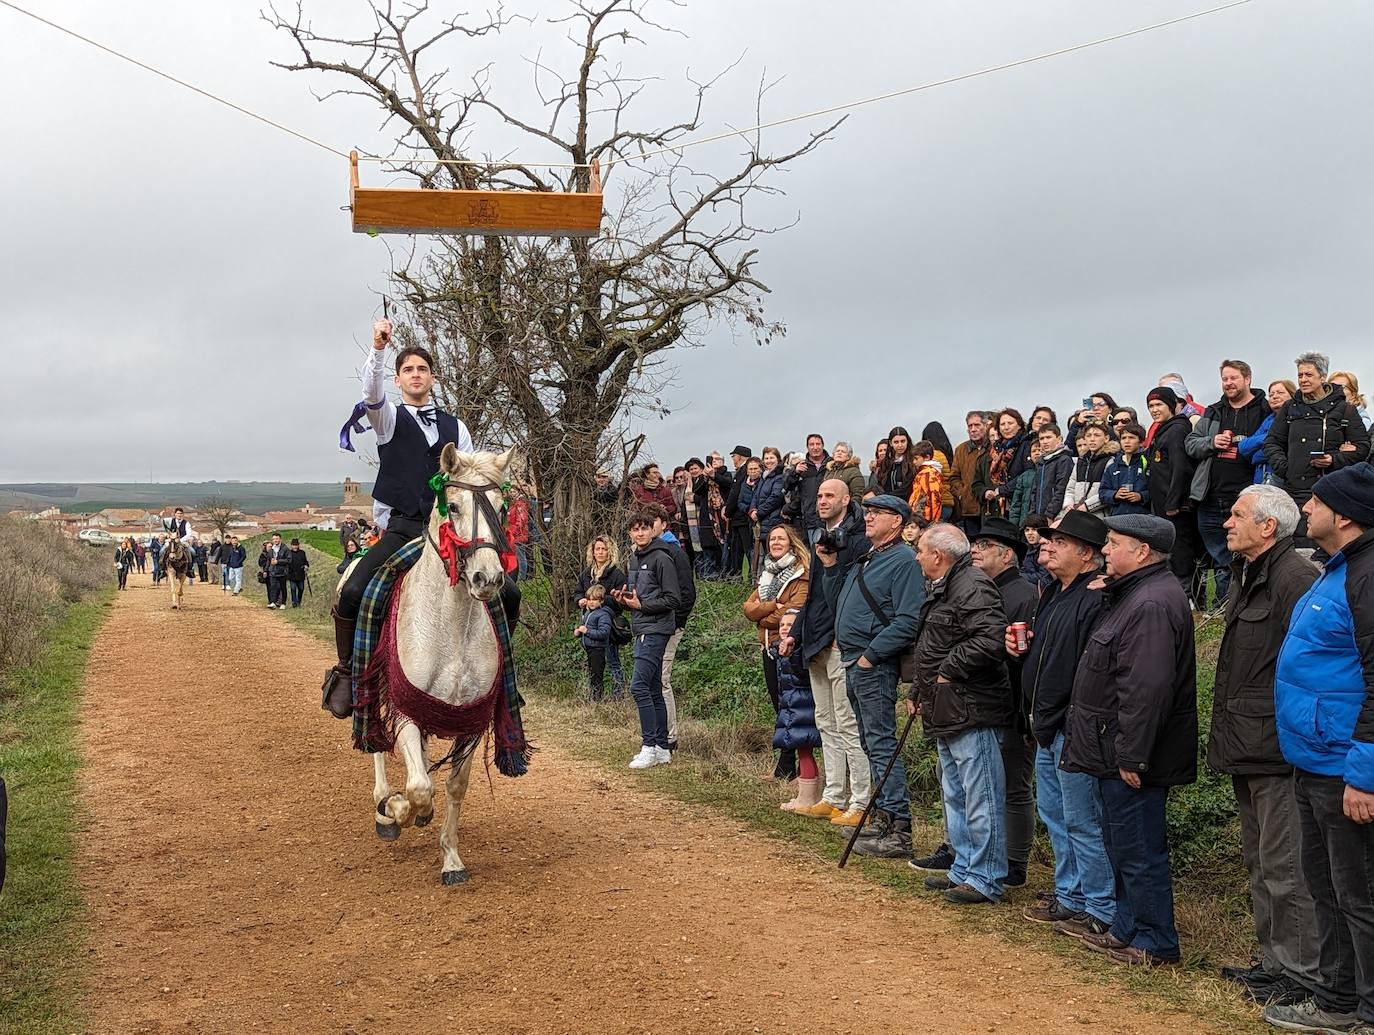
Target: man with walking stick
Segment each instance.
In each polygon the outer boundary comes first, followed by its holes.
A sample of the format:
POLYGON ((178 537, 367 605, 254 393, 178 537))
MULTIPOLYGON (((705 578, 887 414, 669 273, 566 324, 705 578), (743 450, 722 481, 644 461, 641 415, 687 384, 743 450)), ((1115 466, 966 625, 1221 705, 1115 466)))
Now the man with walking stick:
POLYGON ((911 515, 907 502, 891 495, 879 495, 863 501, 865 533, 873 548, 847 568, 839 564, 838 553, 818 540, 816 553, 823 566, 822 591, 835 616, 835 638, 845 672, 848 697, 858 720, 860 738, 875 785, 869 823, 856 838, 853 850, 862 855, 884 858, 909 858, 911 853, 911 813, 904 766, 899 755, 896 727, 896 699, 901 657, 913 642, 924 594, 922 573, 913 553, 901 543, 900 532, 911 515))

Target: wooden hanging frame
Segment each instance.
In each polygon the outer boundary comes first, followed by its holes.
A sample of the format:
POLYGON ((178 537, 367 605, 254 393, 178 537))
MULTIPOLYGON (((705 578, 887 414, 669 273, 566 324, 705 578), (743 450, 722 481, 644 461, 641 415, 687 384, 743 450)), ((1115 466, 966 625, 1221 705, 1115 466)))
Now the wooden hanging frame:
POLYGON ((410 188, 369 188, 360 186, 358 152, 350 152, 352 229, 357 233, 426 234, 460 234, 490 236, 538 236, 594 238, 600 234, 603 203, 599 161, 591 162, 590 192, 541 192, 510 190, 437 190, 410 188))

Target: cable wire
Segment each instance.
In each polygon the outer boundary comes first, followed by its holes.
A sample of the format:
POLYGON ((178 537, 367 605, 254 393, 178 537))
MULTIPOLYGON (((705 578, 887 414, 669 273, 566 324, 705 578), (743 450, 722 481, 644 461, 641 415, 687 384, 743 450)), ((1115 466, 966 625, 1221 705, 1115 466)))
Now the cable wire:
POLYGON ((7 0, 0 0, 0 5, 14 10, 56 30, 118 58, 272 127, 342 158, 349 157, 346 153, 223 98, 112 48, 78 33, 7 0))

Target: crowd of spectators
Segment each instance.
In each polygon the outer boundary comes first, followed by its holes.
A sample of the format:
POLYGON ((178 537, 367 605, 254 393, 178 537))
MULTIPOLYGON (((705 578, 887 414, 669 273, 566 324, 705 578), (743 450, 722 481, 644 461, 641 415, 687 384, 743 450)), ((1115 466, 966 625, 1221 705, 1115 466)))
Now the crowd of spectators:
POLYGON ((603 472, 596 489, 605 513, 624 503, 631 547, 623 559, 611 528, 588 544, 578 595, 592 696, 628 687, 640 714, 641 746, 630 767, 667 765, 678 747, 671 656, 690 618, 698 579, 742 579, 752 584, 743 612, 757 628, 763 677, 776 713, 774 778, 793 783, 785 809, 857 834, 856 853, 906 861, 948 902, 970 908, 1002 902, 1007 888, 1025 884, 1037 813, 1054 849, 1054 881, 1022 915, 1122 964, 1169 967, 1181 960, 1164 812, 1170 789, 1196 781, 1199 751, 1195 626, 1215 616, 1223 625, 1205 759, 1234 783, 1259 945, 1254 960, 1221 972, 1264 1006, 1266 1021, 1289 1030, 1374 1032, 1374 480, 1367 415, 1353 374, 1329 371, 1325 355, 1303 353, 1295 375, 1256 389, 1245 361, 1222 361, 1217 402, 1199 406, 1174 372, 1144 393, 1143 412, 1098 391, 1061 422, 1052 406, 970 411, 958 446, 933 422, 916 439, 897 425, 862 465, 851 445, 810 434, 801 452, 736 447, 688 459, 666 479, 657 463, 644 466, 621 489, 603 472), (898 699, 905 685, 905 710, 936 745, 944 810, 945 841, 916 857, 898 727, 898 699), (635 656, 628 680, 619 661, 625 643, 635 656))

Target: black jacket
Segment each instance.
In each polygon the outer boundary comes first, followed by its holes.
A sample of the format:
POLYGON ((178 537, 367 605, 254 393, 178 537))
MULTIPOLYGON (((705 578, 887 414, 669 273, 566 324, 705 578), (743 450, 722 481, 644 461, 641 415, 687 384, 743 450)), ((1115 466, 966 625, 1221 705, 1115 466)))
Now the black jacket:
MULTIPOLYGON (((807 663, 835 641, 835 618, 833 610, 823 591, 816 585, 808 596, 794 622, 794 637, 801 645, 804 659, 807 663)), ((856 559, 866 554, 871 548, 871 542, 866 538, 861 506, 857 500, 851 499, 848 511, 837 528, 844 533, 846 545, 839 553, 836 567, 842 579, 856 559)), ((825 570, 812 543, 808 572, 821 573, 825 570)))
POLYGON ((692 559, 686 545, 671 532, 666 532, 661 540, 673 547, 673 556, 679 589, 680 601, 675 609, 676 629, 683 629, 696 603, 697 593, 694 578, 692 559))
POLYGON ((303 548, 299 549, 287 548, 287 561, 288 577, 295 581, 303 581, 306 577, 310 564, 308 557, 303 548))
POLYGON ((222 564, 231 569, 242 568, 246 560, 246 550, 242 545, 232 546, 224 546, 221 555, 222 564))
POLYGON ((1103 610, 1104 598, 1102 591, 1088 588, 1100 573, 1093 571, 1081 575, 1066 589, 1056 580, 1052 581, 1040 597, 1034 616, 1030 623, 1033 634, 1029 651, 1022 657, 1022 680, 1023 704, 1031 733, 1039 744, 1048 748, 1064 727, 1078 665, 1103 610))
MULTIPOLYGON (((1039 598, 1038 588, 1023 576, 1018 566, 1014 565, 996 577, 994 582, 1002 599, 1004 611, 1008 624, 1031 621, 1039 598)), ((1017 729, 1021 731, 1023 726, 1022 687, 1022 659, 1007 657, 1006 661, 1012 692, 1013 715, 1017 729)))
POLYGON ((1118 778, 1121 768, 1138 773, 1144 784, 1167 787, 1195 782, 1197 769, 1196 665, 1193 621, 1188 598, 1164 561, 1109 582, 1105 590, 1106 608, 1079 663, 1066 722, 1061 768, 1102 778, 1118 778))
POLYGON ((1312 453, 1328 453, 1333 461, 1327 472, 1368 459, 1370 455, 1370 434, 1353 406, 1346 399, 1341 385, 1327 385, 1328 395, 1313 403, 1300 397, 1287 402, 1275 417, 1264 445, 1265 456, 1286 490, 1298 501, 1306 501, 1323 469, 1311 466, 1312 453), (1341 452, 1340 445, 1348 441, 1357 447, 1354 452, 1341 452))
POLYGON ((915 648, 915 676, 909 696, 920 704, 923 729, 930 737, 947 737, 975 728, 1010 728, 1013 721, 1011 691, 1004 644, 1007 620, 996 584, 966 556, 960 559, 943 579, 928 586, 915 648))
POLYGON ((787 469, 784 485, 786 491, 795 502, 797 524, 805 531, 818 527, 821 523, 816 506, 819 484, 826 478, 825 469, 831 458, 828 453, 824 453, 819 465, 813 464, 808 456, 803 457, 806 467, 805 473, 798 473, 793 466, 787 469))
POLYGON ((677 613, 682 604, 682 592, 679 584, 674 554, 682 554, 680 547, 657 537, 643 548, 632 551, 628 564, 627 587, 637 593, 642 607, 633 612, 633 632, 635 636, 651 634, 671 636, 677 628, 677 613))
MULTIPOLYGON (((709 499, 712 478, 703 473, 690 482, 689 488, 697 511, 700 544, 703 550, 711 550, 717 548, 719 544, 714 515, 710 512, 709 499)), ((685 504, 682 515, 684 530, 687 526, 685 504)), ((722 499, 726 497, 728 489, 721 489, 722 499)), ((688 530, 688 541, 690 545, 690 531, 688 530)))
POLYGON ((284 543, 280 549, 280 553, 274 558, 270 544, 264 547, 264 554, 266 558, 266 566, 270 577, 287 578, 289 570, 289 548, 284 543))
POLYGON ((622 606, 611 597, 612 590, 626 587, 626 576, 620 568, 613 564, 608 564, 600 578, 594 578, 590 567, 584 568, 578 577, 576 599, 580 600, 586 597, 587 592, 592 584, 602 585, 606 592, 604 603, 616 614, 620 614, 623 610, 622 606))
POLYGON ((1211 726, 1206 757, 1208 766, 1217 771, 1240 776, 1283 775, 1292 771, 1280 749, 1275 714, 1275 666, 1295 605, 1315 581, 1320 569, 1296 552, 1291 537, 1279 541, 1250 566, 1237 556, 1225 611, 1226 626, 1217 658, 1211 726))
POLYGON ((1149 461, 1147 472, 1151 508, 1154 515, 1161 516, 1192 507, 1190 493, 1194 465, 1186 450, 1186 442, 1193 426, 1185 414, 1177 414, 1163 422, 1156 431, 1148 451, 1149 461))
POLYGON ((725 500, 725 514, 731 527, 747 527, 750 523, 748 512, 749 507, 740 508, 740 494, 747 480, 748 463, 740 465, 733 473, 733 480, 725 500))

